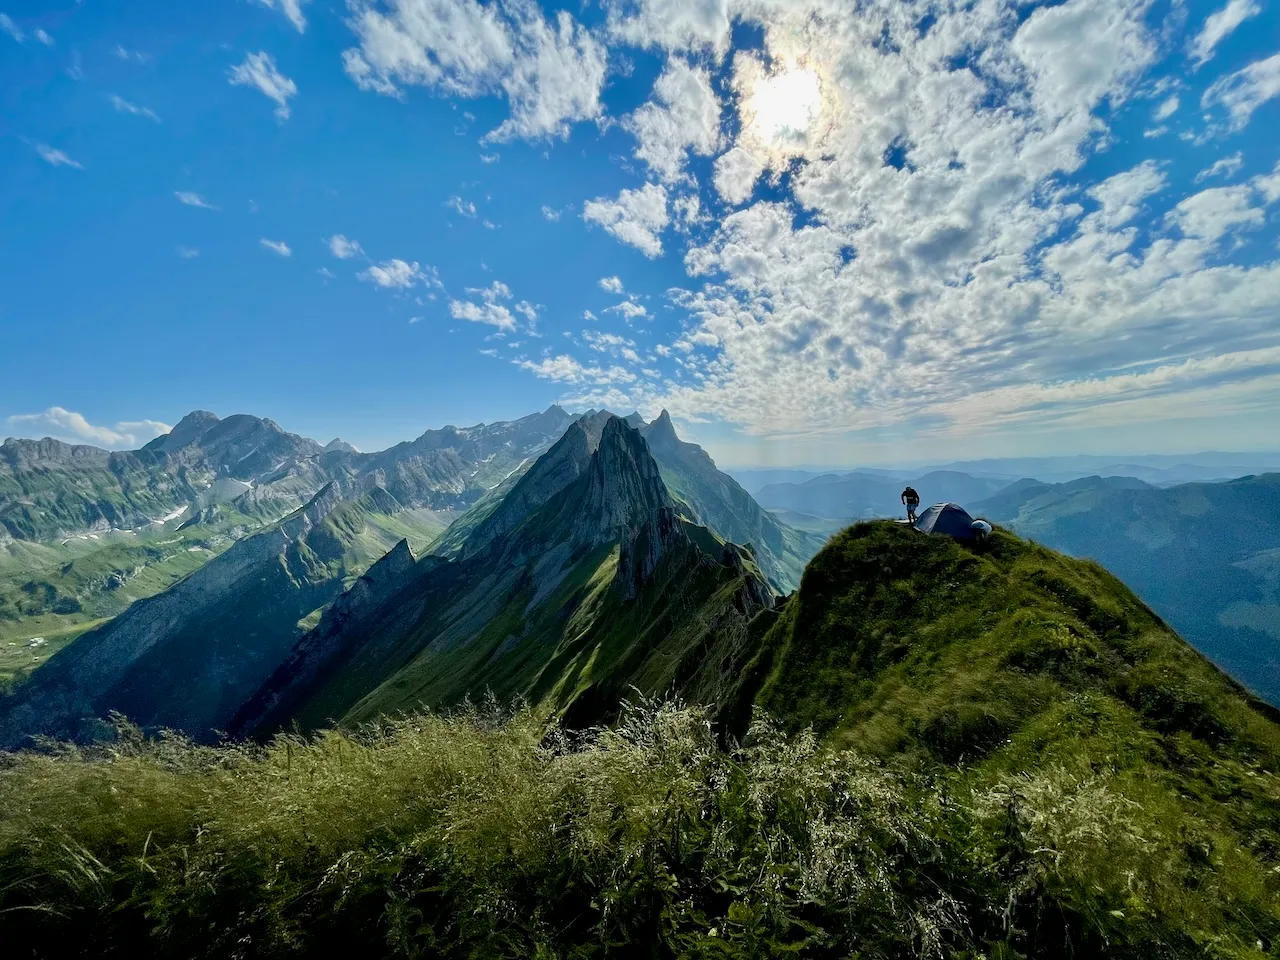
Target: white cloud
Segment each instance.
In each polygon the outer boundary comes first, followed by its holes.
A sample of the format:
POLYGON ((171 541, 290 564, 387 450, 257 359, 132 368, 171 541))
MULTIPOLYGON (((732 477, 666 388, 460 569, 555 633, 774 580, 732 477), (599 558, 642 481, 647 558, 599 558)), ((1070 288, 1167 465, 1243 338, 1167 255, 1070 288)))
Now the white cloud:
POLYGON ((408 289, 418 285, 439 286, 439 282, 434 268, 430 267, 423 268, 416 262, 409 262, 399 259, 392 259, 371 266, 358 274, 358 278, 385 289, 408 289))
POLYGON ((149 420, 119 422, 112 427, 93 425, 80 413, 54 406, 40 413, 15 415, 7 418, 8 425, 29 435, 45 435, 75 443, 86 443, 112 449, 130 449, 139 447, 155 437, 168 433, 173 427, 159 421, 149 420))
POLYGON ((589 201, 584 205, 583 220, 598 224, 620 241, 636 247, 648 257, 656 257, 662 253, 661 233, 669 223, 666 189, 662 185, 648 183, 638 189, 623 189, 616 200, 601 198, 589 201))
POLYGON ((359 243, 340 234, 335 234, 327 241, 331 254, 336 258, 344 260, 363 255, 364 251, 359 243))
POLYGON ((196 248, 184 246, 180 246, 176 248, 176 254, 183 259, 193 259, 199 257, 199 250, 196 248))
POLYGON ((561 217, 561 212, 544 204, 541 208, 541 212, 544 219, 554 222, 559 221, 561 217))
POLYGON ((1200 171, 1194 179, 1195 184, 1205 180, 1218 176, 1230 179, 1242 168, 1244 161, 1242 153, 1238 151, 1233 154, 1218 160, 1208 167, 1200 171))
POLYGON ((626 300, 606 309, 606 312, 617 312, 629 321, 643 317, 648 316, 648 311, 644 306, 631 300, 626 300))
POLYGON ((46 46, 53 47, 55 42, 52 36, 42 29, 37 28, 34 32, 33 35, 39 42, 46 46))
POLYGON ((213 210, 219 209, 210 203, 198 193, 187 191, 175 191, 174 196, 181 203, 185 205, 202 209, 213 210))
POLYGON ((1267 59, 1255 62, 1240 70, 1216 81, 1202 96, 1201 104, 1205 109, 1219 106, 1225 109, 1229 116, 1229 129, 1236 131, 1243 129, 1248 123, 1254 111, 1264 103, 1280 95, 1280 54, 1276 54, 1267 59))
POLYGON ((692 66, 681 58, 671 58, 654 85, 653 97, 624 120, 623 125, 638 140, 634 156, 644 161, 659 178, 671 183, 681 178, 687 150, 703 156, 714 153, 720 141, 720 103, 711 85, 709 73, 704 68, 692 66))
POLYGON ((605 386, 617 383, 633 383, 638 377, 625 368, 617 365, 606 367, 595 365, 588 366, 565 354, 552 357, 546 357, 539 361, 533 361, 525 359, 512 361, 518 366, 533 373, 539 378, 574 384, 588 383, 601 386, 605 386))
MULTIPOLYGON (((485 288, 468 288, 467 293, 480 298, 480 303, 456 300, 450 301, 450 315, 455 318, 490 325, 506 332, 514 332, 517 326, 516 321, 511 312, 502 302, 512 300, 512 292, 505 283, 496 280, 485 288)), ((525 300, 515 306, 518 311, 525 315, 531 326, 537 319, 536 309, 525 300)))
POLYGON ((480 158, 481 162, 488 165, 496 163, 500 160, 500 156, 497 154, 489 154, 481 153, 480 158))
POLYGON ((1227 5, 1207 18, 1200 32, 1189 45, 1189 53, 1197 69, 1213 57, 1217 45, 1245 21, 1261 12, 1261 6, 1254 0, 1228 0, 1227 5))
POLYGON ((1179 99, 1177 95, 1172 95, 1161 104, 1153 114, 1153 119, 1158 122, 1162 122, 1170 117, 1178 110, 1180 103, 1179 99))
POLYGON ((745 202, 751 195, 755 185, 764 171, 767 162, 765 157, 751 148, 736 145, 715 161, 714 185, 720 196, 725 202, 735 205, 745 202))
POLYGON ((116 57, 127 62, 144 63, 150 59, 150 55, 139 51, 132 51, 119 44, 117 44, 113 52, 116 57))
POLYGON ((68 166, 80 170, 84 169, 83 165, 69 157, 65 152, 42 143, 34 143, 33 147, 39 156, 46 162, 53 166, 68 166))
POLYGON ((474 203, 464 200, 458 196, 454 196, 449 198, 445 205, 453 209, 462 216, 469 218, 475 218, 477 215, 477 210, 474 203))
POLYGON ((622 294, 624 289, 623 283, 618 276, 602 277, 598 282, 598 286, 606 292, 613 294, 622 294))
POLYGON ((1274 203, 1280 200, 1280 162, 1278 162, 1271 173, 1257 176, 1251 182, 1255 190, 1262 194, 1267 204, 1274 203))
POLYGON ((548 19, 533 3, 519 2, 481 4, 475 0, 352 0, 352 25, 361 45, 343 53, 346 71, 361 88, 398 96, 399 85, 422 85, 440 94, 471 98, 500 93, 507 99, 511 116, 484 139, 566 137, 571 122, 598 118, 602 112, 599 96, 604 82, 607 56, 603 46, 565 10, 548 19))
POLYGON ((283 257, 289 257, 293 254, 291 249, 284 241, 275 241, 265 238, 261 238, 259 242, 261 246, 283 257))
POLYGON ((631 45, 663 49, 674 52, 710 52, 719 60, 727 51, 730 40, 730 13, 728 0, 605 0, 610 32, 615 38, 631 45))
POLYGON ((0 30, 6 33, 14 40, 19 43, 23 43, 25 39, 25 34, 7 14, 0 13, 0 30))
POLYGON ((1089 189, 1087 194, 1100 203, 1101 208, 1094 216, 1098 224, 1107 229, 1114 229, 1129 222, 1141 212, 1143 201, 1165 188, 1167 180, 1156 161, 1148 160, 1132 169, 1113 176, 1089 189))
POLYGON ((144 117, 152 120, 157 123, 161 122, 159 117, 152 109, 145 107, 141 107, 126 100, 117 95, 111 95, 110 100, 116 111, 144 117))
MULTIPOLYGON (((1051 430, 1072 389, 1089 394, 1088 383, 1192 361, 1198 389, 1218 389, 1206 377, 1256 377, 1256 366, 1214 367, 1212 358, 1276 343, 1274 319, 1280 312, 1280 261, 1254 255, 1233 263, 1238 240, 1260 223, 1272 181, 1259 178, 1232 194, 1194 193, 1178 167, 1147 160, 1099 182, 1091 158, 1113 141, 1114 108, 1141 94, 1167 103, 1175 88, 1143 83, 1157 57, 1171 55, 1145 0, 1075 0, 1031 7, 1007 0, 949 4, 849 4, 840 0, 751 0, 749 17, 763 25, 764 49, 734 55, 731 83, 737 116, 712 172, 697 185, 708 230, 694 232, 683 258, 690 287, 668 293, 682 327, 651 351, 671 363, 670 379, 645 398, 679 416, 708 418, 756 437, 796 438, 862 438, 880 432, 960 439, 991 434, 981 419, 963 413, 997 397, 1021 430, 1051 430), (768 198, 752 198, 761 177, 768 179, 768 198)), ((1163 391, 1157 378, 1129 382, 1138 390, 1163 391)), ((1078 408, 1069 416, 1106 418, 1101 409, 1078 408)))
POLYGON ((274 115, 281 121, 288 119, 290 115, 289 100, 297 95, 296 83, 279 72, 272 56, 264 51, 247 55, 245 61, 230 70, 229 81, 232 85, 240 85, 254 87, 278 105, 274 115))
POLYGON ((1214 243, 1231 230, 1244 226, 1260 226, 1266 217, 1262 209, 1254 206, 1251 188, 1244 186, 1209 188, 1180 201, 1169 215, 1169 219, 1180 227, 1184 234, 1214 243))
POLYGON ((306 20, 302 12, 301 7, 310 0, 257 0, 263 5, 272 9, 279 9, 290 21, 299 33, 304 33, 306 26, 306 20))

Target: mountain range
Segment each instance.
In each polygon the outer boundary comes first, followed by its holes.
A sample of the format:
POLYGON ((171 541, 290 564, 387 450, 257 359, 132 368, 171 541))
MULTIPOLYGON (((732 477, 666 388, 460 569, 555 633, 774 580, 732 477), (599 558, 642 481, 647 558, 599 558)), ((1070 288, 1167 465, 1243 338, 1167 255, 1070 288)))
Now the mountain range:
POLYGON ((247 576, 259 549, 301 599, 346 552, 354 505, 329 486, 282 525, 244 539, 177 585, 65 649, 0 705, 0 740, 14 746, 24 731, 96 735, 79 724, 125 697, 150 720, 179 720, 200 741, 216 737, 202 726, 228 716, 231 733, 263 741, 205 746, 116 722, 106 746, 4 754, 0 773, 0 934, 41 956, 148 955, 601 956, 609 952, 663 956, 920 956, 921 936, 939 956, 1266 957, 1278 941, 1280 714, 1221 673, 1103 568, 998 530, 983 544, 961 543, 886 521, 860 522, 831 539, 806 567, 799 590, 785 599, 773 591, 750 552, 695 523, 665 481, 641 429, 607 413, 578 419, 475 525, 454 557, 415 556, 403 540, 355 580, 292 645, 251 638, 263 602, 251 575, 220 602, 208 577, 240 555, 247 576), (212 642, 199 620, 237 609, 243 629, 212 642), (109 695, 76 703, 106 682, 109 695))
MULTIPOLYGON (((428 694, 442 703, 485 688, 531 696, 554 676, 561 709, 584 713, 583 703, 609 701, 598 689, 636 683, 658 689, 672 677, 641 651, 688 643, 711 623, 723 634, 726 622, 772 605, 780 590, 792 589, 821 538, 790 530, 762 509, 697 446, 680 441, 665 413, 651 424, 598 412, 572 419, 558 440, 530 465, 524 456, 492 485, 419 559, 408 540, 388 539, 407 509, 384 483, 403 492, 415 482, 418 501, 471 495, 422 482, 422 462, 465 463, 493 463, 495 446, 510 460, 529 448, 512 442, 511 433, 540 438, 535 418, 443 441, 440 431, 393 455, 338 453, 346 465, 364 465, 375 483, 330 478, 316 495, 286 517, 242 537, 156 597, 144 598, 68 645, 19 687, 0 723, 0 742, 15 744, 33 734, 83 738, 112 710, 127 714, 146 726, 169 726, 203 738, 228 728, 248 729, 248 699, 289 656, 290 702, 308 702, 316 723, 339 715, 401 708, 428 694), (336 623, 349 630, 406 589, 429 607, 430 615, 399 610, 378 630, 375 651, 358 654, 348 635, 334 640, 336 623), (329 690, 297 693, 298 677, 333 674, 325 643, 335 643, 352 665, 363 707, 329 690), (539 683, 522 671, 503 681, 463 665, 495 645, 522 649, 527 636, 539 683), (572 625, 574 650, 626 641, 635 663, 608 677, 568 654, 563 631, 572 625), (456 681, 413 685, 405 678, 435 671, 443 650, 456 681), (574 683, 554 671, 572 669, 539 662, 543 654, 573 660, 574 683), (617 608, 640 596, 643 610, 617 608)), ((244 469, 257 483, 228 503, 204 507, 186 523, 216 523, 223 507, 239 516, 244 501, 286 503, 285 495, 263 496, 262 489, 317 476, 306 447, 284 472, 258 443, 237 445, 276 467, 275 481, 244 469)), ((190 440, 218 429, 194 415, 175 441, 153 445, 165 457, 207 467, 214 444, 190 440)), ((281 443, 277 430, 259 426, 255 432, 281 443)), ((324 454, 319 464, 330 477, 338 468, 324 454)))

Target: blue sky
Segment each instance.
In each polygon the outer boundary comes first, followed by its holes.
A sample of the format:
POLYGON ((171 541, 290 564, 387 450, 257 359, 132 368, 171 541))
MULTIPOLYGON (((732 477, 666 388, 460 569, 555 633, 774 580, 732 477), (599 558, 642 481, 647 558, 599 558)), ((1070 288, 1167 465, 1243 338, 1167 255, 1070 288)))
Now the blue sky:
POLYGON ((200 4, 0 1, 0 432, 132 447, 195 408, 266 415, 293 431, 376 449, 442 424, 513 418, 556 402, 654 414, 664 406, 724 464, 844 464, 1012 454, 1276 449, 1280 367, 1280 6, 1273 0, 1076 0, 1045 4, 793 0, 624 0, 563 6, 465 0, 224 0, 200 4))

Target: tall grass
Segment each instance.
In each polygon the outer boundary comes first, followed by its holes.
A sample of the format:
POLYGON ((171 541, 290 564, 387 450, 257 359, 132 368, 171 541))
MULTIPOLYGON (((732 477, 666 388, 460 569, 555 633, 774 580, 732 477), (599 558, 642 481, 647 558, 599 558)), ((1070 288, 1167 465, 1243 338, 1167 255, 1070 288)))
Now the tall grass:
POLYGON ((721 751, 704 710, 675 703, 644 702, 628 707, 617 726, 572 736, 549 727, 530 709, 467 708, 452 715, 409 715, 359 732, 278 738, 268 746, 199 746, 171 736, 149 741, 127 726, 111 747, 69 748, 0 758, 0 940, 18 956, 278 957, 315 954, 403 957, 752 957, 777 955, 863 957, 1265 956, 1279 930, 1274 887, 1231 851, 1196 850, 1189 833, 1168 829, 1101 774, 1055 767, 1030 775, 977 780, 959 770, 879 763, 850 752, 822 751, 811 734, 786 737, 768 719, 758 719, 740 749, 721 751))

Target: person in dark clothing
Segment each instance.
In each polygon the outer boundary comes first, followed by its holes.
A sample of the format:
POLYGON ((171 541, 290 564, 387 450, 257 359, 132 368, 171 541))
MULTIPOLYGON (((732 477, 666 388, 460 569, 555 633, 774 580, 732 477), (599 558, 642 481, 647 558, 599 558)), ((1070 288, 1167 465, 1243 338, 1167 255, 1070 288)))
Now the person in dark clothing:
POLYGON ((902 503, 907 507, 907 520, 913 524, 916 520, 916 511, 920 502, 920 498, 917 492, 911 486, 907 486, 904 490, 901 496, 902 503))

